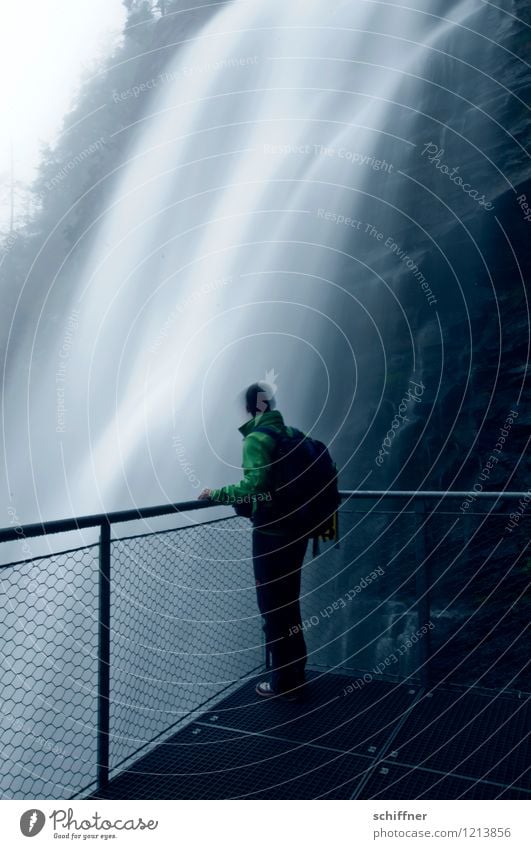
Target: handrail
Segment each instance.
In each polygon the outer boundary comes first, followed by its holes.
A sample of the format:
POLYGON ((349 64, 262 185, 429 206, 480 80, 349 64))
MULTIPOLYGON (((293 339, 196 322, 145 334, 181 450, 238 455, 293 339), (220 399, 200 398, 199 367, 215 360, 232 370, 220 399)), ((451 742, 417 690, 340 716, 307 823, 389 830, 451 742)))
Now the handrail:
MULTIPOLYGON (((180 513, 217 506, 227 506, 222 504, 216 504, 208 500, 194 500, 161 505, 88 515, 59 520, 53 520, 23 525, 14 525, 0 530, 0 543, 43 535, 68 532, 99 526, 105 523, 112 525, 136 520, 156 517, 176 513, 180 513)), ((406 491, 398 490, 341 490, 340 495, 343 501, 355 498, 390 498, 426 499, 465 498, 473 492, 474 498, 512 500, 524 497, 530 492, 494 491, 488 492, 441 490, 443 491, 419 490, 406 491)))
POLYGON ((39 523, 12 526, 0 530, 0 543, 19 539, 51 534, 75 531, 92 527, 98 527, 105 523, 114 524, 176 513, 187 512, 213 506, 212 502, 204 500, 194 500, 150 507, 136 508, 108 513, 95 514, 59 520, 52 520, 39 523))

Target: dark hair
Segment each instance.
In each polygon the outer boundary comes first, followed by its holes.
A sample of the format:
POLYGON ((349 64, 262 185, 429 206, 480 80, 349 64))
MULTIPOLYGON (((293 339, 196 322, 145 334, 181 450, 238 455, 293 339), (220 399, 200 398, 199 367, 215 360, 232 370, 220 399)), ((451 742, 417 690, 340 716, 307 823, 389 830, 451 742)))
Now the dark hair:
POLYGON ((254 416, 259 412, 264 412, 275 408, 275 400, 273 392, 270 386, 266 382, 258 383, 258 382, 249 386, 245 392, 245 403, 247 412, 254 416))

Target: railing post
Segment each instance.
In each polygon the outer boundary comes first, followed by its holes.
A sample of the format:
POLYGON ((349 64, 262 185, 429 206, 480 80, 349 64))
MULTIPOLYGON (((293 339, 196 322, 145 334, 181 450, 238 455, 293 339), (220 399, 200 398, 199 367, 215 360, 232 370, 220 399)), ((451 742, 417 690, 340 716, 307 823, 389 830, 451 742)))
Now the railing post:
POLYGON ((97 740, 97 778, 98 788, 103 788, 108 784, 109 772, 110 690, 110 599, 111 555, 111 527, 109 521, 103 521, 100 528, 99 571, 99 629, 98 652, 98 717, 97 740))
MULTIPOLYGON (((430 573, 428 561, 426 554, 426 528, 423 524, 426 512, 426 504, 424 498, 416 497, 414 501, 416 520, 415 551, 416 559, 416 584, 418 623, 419 630, 430 623, 431 610, 430 601, 430 573)), ((431 631, 429 630, 419 639, 419 660, 421 673, 420 677, 422 686, 429 687, 431 682, 430 662, 431 658, 431 631)))

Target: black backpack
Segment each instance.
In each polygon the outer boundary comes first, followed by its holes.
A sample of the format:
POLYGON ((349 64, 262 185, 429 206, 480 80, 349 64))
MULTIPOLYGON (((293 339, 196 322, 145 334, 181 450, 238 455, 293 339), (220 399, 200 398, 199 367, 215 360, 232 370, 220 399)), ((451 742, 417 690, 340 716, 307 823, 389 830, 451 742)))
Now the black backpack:
POLYGON ((334 517, 340 502, 337 478, 337 469, 326 446, 321 442, 310 437, 295 428, 286 429, 280 432, 270 428, 260 426, 254 430, 265 433, 275 439, 275 448, 269 474, 270 480, 271 498, 259 503, 253 515, 253 523, 266 529, 291 531, 313 537, 324 534, 333 525, 334 517))

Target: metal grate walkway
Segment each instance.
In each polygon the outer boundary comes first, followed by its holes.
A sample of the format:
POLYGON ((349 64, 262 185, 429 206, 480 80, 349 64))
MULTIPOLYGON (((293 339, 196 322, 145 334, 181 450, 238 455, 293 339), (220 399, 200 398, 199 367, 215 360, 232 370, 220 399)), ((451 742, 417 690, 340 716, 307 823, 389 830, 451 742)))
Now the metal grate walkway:
POLYGON ((281 799, 372 799, 514 799, 531 798, 531 786, 527 770, 529 735, 529 699, 461 688, 424 690, 418 686, 379 680, 362 683, 363 672, 349 676, 315 671, 311 674, 304 703, 294 704, 282 699, 261 700, 254 693, 255 681, 250 681, 111 780, 106 790, 89 798, 130 799, 232 799, 236 798, 281 799))

